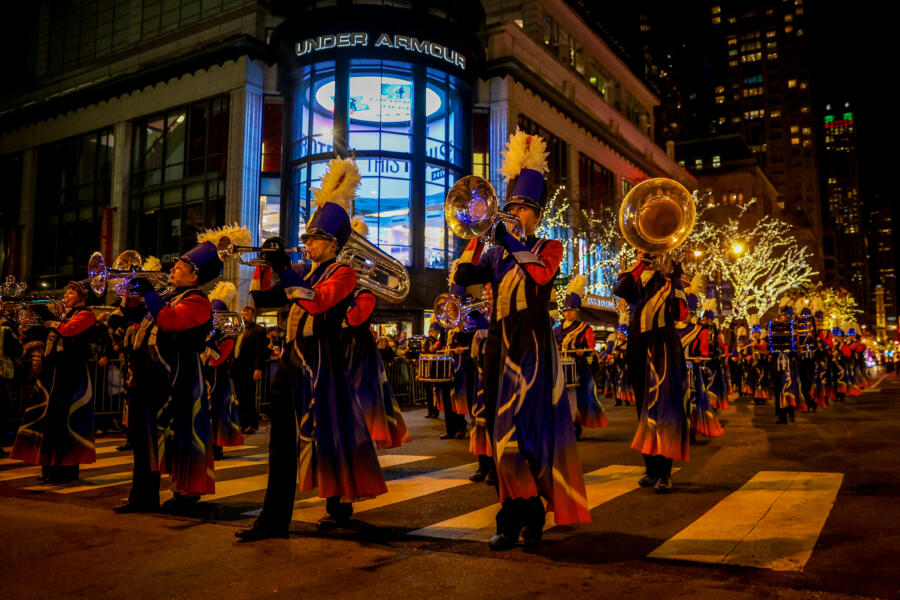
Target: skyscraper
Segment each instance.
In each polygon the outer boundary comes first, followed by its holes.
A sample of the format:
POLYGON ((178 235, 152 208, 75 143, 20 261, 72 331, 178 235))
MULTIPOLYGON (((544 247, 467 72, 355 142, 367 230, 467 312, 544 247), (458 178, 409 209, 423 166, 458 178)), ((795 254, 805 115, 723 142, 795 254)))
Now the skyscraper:
POLYGON ((768 0, 750 5, 741 1, 710 2, 711 35, 708 41, 710 57, 710 84, 713 88, 713 107, 708 128, 717 134, 740 133, 778 191, 783 218, 797 227, 796 234, 799 242, 808 246, 814 253, 813 265, 820 273, 823 268, 821 191, 816 147, 818 132, 814 122, 815 105, 809 64, 810 46, 804 0, 768 0))

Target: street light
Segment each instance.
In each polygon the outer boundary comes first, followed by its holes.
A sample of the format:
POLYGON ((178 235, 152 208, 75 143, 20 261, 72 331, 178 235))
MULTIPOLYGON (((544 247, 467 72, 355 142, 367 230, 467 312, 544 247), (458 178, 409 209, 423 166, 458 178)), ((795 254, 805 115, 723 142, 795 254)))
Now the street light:
POLYGON ((742 243, 738 242, 736 242, 732 244, 731 249, 735 254, 739 255, 744 251, 744 247, 742 243))

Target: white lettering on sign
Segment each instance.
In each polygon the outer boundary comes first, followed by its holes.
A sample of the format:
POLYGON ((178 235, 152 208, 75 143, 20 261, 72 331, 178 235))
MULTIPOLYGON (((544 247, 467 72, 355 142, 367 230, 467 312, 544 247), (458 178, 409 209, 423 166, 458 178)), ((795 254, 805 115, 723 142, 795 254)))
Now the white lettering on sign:
MULTIPOLYGON (((408 51, 427 55, 447 62, 465 70, 466 66, 466 57, 459 52, 439 43, 399 34, 390 35, 382 32, 373 46, 377 48, 388 48, 408 51)), ((350 33, 326 34, 300 41, 296 45, 296 56, 302 56, 317 51, 339 48, 362 46, 368 46, 368 34, 363 32, 354 32, 350 33)))
POLYGON ((367 33, 361 32, 354 33, 328 34, 319 36, 315 38, 310 38, 297 43, 296 48, 296 56, 302 56, 314 51, 326 50, 338 47, 338 48, 359 46, 368 46, 368 37, 367 33))

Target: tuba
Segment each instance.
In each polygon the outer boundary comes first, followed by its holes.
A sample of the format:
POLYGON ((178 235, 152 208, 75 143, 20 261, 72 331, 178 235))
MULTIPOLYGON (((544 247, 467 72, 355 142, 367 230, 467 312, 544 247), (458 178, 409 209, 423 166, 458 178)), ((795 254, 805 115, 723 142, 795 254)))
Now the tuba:
POLYGON ((370 291, 377 296, 392 303, 403 302, 409 294, 410 282, 408 272, 401 262, 383 251, 354 230, 336 257, 337 262, 351 267, 357 274, 357 286, 370 291))
POLYGON ((166 273, 142 270, 143 260, 140 254, 134 250, 126 250, 118 255, 111 269, 107 268, 102 253, 96 252, 91 255, 88 264, 88 270, 90 281, 90 287, 95 295, 102 296, 106 293, 109 284, 113 281, 113 292, 119 296, 133 295, 128 292, 128 286, 132 279, 138 277, 147 279, 158 293, 165 295, 174 289, 166 273))
POLYGON ((443 328, 450 329, 461 326, 463 331, 471 331, 470 322, 467 317, 474 311, 489 313, 492 307, 491 301, 487 299, 475 300, 466 303, 462 303, 459 298, 451 294, 445 293, 439 295, 436 299, 433 311, 434 317, 443 328))
POLYGON ((676 181, 666 178, 653 178, 640 183, 629 191, 621 204, 618 215, 619 226, 624 239, 640 252, 656 255, 666 254, 669 261, 678 260, 679 256, 673 256, 671 252, 682 245, 692 231, 695 221, 695 204, 692 196, 686 188, 676 181))
POLYGON ((445 200, 444 211, 446 224, 454 234, 463 239, 479 238, 488 243, 493 239, 494 230, 499 223, 504 223, 510 233, 520 236, 522 231, 522 225, 517 217, 499 211, 497 196, 491 184, 481 177, 470 175, 459 179, 449 191, 445 200))

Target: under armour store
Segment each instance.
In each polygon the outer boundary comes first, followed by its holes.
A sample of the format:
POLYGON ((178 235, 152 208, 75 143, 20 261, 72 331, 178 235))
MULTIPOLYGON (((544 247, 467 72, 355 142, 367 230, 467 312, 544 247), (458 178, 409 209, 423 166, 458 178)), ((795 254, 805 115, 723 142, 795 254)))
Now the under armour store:
POLYGON ((477 77, 483 61, 483 49, 475 34, 482 22, 471 16, 483 14, 479 2, 429 3, 429 7, 416 10, 361 4, 326 7, 310 2, 295 7, 269 39, 278 56, 279 89, 284 97, 283 149, 280 178, 280 231, 290 246, 299 239, 314 208, 311 193, 334 154, 354 156, 363 178, 352 211, 368 225, 368 239, 407 268, 411 279, 411 294, 401 305, 379 301, 374 320, 390 326, 381 330, 389 334, 402 325, 408 334, 422 329, 436 295, 447 290, 446 273, 458 244, 444 223, 443 204, 449 187, 472 169, 472 104, 477 77))

